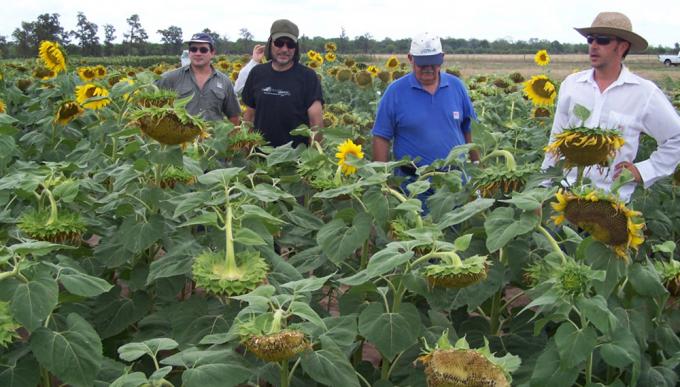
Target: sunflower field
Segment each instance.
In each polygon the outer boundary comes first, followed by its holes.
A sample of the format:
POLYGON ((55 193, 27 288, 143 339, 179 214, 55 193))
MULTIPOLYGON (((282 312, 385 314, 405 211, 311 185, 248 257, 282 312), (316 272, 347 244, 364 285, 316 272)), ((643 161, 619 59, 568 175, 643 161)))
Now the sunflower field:
MULTIPOLYGON (((582 176, 587 168, 605 168, 624 140, 616 132, 598 128, 572 128, 548 144, 558 82, 550 78, 548 52, 537 53, 537 74, 527 79, 520 74, 482 74, 465 79, 479 119, 473 126, 473 144, 455 148, 447 158, 416 170, 416 177, 407 184, 392 172, 413 161, 371 162, 370 131, 379 98, 387 85, 410 70, 394 56, 383 63, 360 63, 327 45, 325 52, 309 52, 301 60, 318 72, 324 91, 324 125, 320 142, 306 126, 294 131, 312 138, 311 146, 267 146, 256 132, 224 122, 206 122, 184 111, 187 100, 155 87, 153 81, 174 66, 158 63, 142 68, 119 64, 72 64, 57 43, 43 42, 35 61, 2 63, 0 76, 0 386, 359 386, 677 386, 680 367, 680 263, 675 245, 680 236, 679 173, 635 193, 630 204, 590 187, 582 176), (578 184, 567 189, 558 185, 564 166, 579 170, 578 184), (545 155, 565 160, 547 171, 538 170, 545 155), (482 155, 477 165, 465 157, 472 148, 482 155)), ((214 66, 234 78, 245 60, 220 56, 214 66)), ((669 80, 661 86, 679 107, 680 85, 669 80)), ((653 140, 644 138, 638 156, 645 158, 656 147, 653 140)))

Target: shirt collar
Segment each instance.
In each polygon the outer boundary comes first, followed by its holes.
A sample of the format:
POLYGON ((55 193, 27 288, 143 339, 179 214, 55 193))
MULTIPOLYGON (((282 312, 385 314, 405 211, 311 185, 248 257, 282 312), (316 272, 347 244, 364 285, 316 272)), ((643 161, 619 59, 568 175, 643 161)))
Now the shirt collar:
MULTIPOLYGON (((622 85, 626 83, 639 84, 639 81, 629 69, 624 65, 622 65, 622 68, 618 78, 612 85, 615 86, 622 85)), ((594 69, 590 68, 592 69, 583 72, 577 80, 579 82, 587 82, 592 84, 596 84, 594 77, 594 69)))
MULTIPOLYGON (((408 74, 408 77, 409 83, 412 88, 423 89, 422 85, 419 82, 416 78, 414 73, 413 71, 408 74)), ((443 76, 443 74, 440 70, 440 74, 439 89, 446 87, 448 87, 450 84, 448 77, 443 76)))

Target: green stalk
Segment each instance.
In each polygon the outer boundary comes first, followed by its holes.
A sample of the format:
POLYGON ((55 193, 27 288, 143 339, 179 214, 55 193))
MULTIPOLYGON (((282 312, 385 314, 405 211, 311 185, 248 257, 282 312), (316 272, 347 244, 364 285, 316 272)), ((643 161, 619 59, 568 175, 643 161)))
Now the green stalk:
POLYGON ((267 334, 269 335, 277 333, 281 331, 282 320, 284 315, 284 313, 283 309, 276 309, 276 310, 273 317, 272 325, 268 333, 267 334))
POLYGON ((383 356, 381 367, 381 380, 388 380, 389 378, 389 373, 391 366, 390 361, 383 356))
POLYGON ((593 358, 593 354, 592 351, 588 358, 586 368, 586 372, 585 377, 586 381, 586 385, 591 385, 592 383, 592 376, 593 358))
POLYGON ((333 182, 336 186, 340 186, 342 183, 342 169, 341 165, 338 165, 338 166, 335 173, 333 182))
POLYGON ((231 205, 227 204, 226 208, 225 221, 225 228, 226 250, 226 255, 225 259, 226 263, 226 269, 228 273, 237 273, 239 269, 236 263, 235 257, 234 246, 233 234, 232 229, 232 219, 233 217, 231 205))
POLYGON ((553 249, 553 251, 557 253, 560 257, 563 264, 566 263, 566 257, 556 241, 544 227, 540 224, 539 224, 536 229, 547 239, 553 249))
POLYGON ((509 120, 512 121, 514 116, 515 104, 515 100, 512 100, 511 106, 510 109, 510 115, 509 120))
POLYGON ((456 252, 452 251, 446 252, 435 251, 424 255, 414 261, 411 265, 413 267, 427 261, 432 258, 439 258, 444 260, 450 265, 457 267, 463 266, 463 263, 459 256, 456 252))
POLYGON ((280 371, 281 387, 288 387, 289 385, 289 361, 287 360, 282 360, 279 365, 280 365, 280 371))
POLYGON ((50 204, 50 215, 46 224, 49 225, 57 221, 58 219, 58 213, 57 204, 52 193, 51 192, 45 185, 41 184, 41 185, 49 200, 50 204))
POLYGON ((583 166, 578 166, 577 169, 577 175, 576 186, 579 187, 582 185, 583 178, 584 174, 585 167, 583 166))
MULTIPOLYGON (((402 203, 405 203, 408 199, 403 195, 399 192, 389 187, 383 186, 381 190, 385 193, 389 193, 390 194, 402 203)), ((416 217, 416 224, 417 228, 421 228, 423 227, 423 223, 422 218, 418 212, 416 211, 412 211, 415 213, 416 217)))
POLYGON ((491 311, 489 318, 490 322, 490 334, 498 336, 500 327, 500 311, 501 311, 500 307, 503 289, 501 288, 494 296, 492 300, 491 311))
POLYGON ((361 254, 360 263, 360 270, 364 270, 367 266, 368 262, 368 257, 369 249, 368 245, 369 241, 368 238, 364 243, 361 254))
POLYGON ((41 377, 43 382, 42 383, 42 387, 51 387, 51 379, 49 373, 46 368, 42 367, 41 368, 41 377))
POLYGON ((482 162, 489 158, 494 157, 504 157, 506 166, 510 171, 515 171, 517 167, 515 159, 511 152, 504 150, 497 149, 485 156, 482 160, 482 162))

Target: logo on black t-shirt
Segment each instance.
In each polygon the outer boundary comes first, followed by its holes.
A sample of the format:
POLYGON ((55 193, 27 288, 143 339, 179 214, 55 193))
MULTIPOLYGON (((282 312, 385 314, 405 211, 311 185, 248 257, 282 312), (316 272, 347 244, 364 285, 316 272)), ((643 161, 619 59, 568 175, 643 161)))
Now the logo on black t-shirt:
POLYGON ((270 95, 282 97, 286 97, 291 95, 290 91, 278 89, 275 89, 270 86, 269 86, 262 89, 263 94, 268 95, 270 95))

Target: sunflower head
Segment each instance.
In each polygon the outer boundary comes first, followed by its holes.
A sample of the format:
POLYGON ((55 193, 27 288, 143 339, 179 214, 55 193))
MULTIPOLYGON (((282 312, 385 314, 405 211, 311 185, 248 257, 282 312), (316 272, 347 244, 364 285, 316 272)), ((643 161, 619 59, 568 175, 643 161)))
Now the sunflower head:
POLYGON ((108 73, 106 67, 105 67, 102 65, 97 65, 92 69, 96 75, 97 80, 98 79, 101 79, 105 77, 107 74, 108 73))
POLYGON ((447 262, 443 262, 436 264, 430 264, 423 269, 422 273, 431 287, 456 288, 464 288, 479 283, 487 278, 488 268, 487 257, 476 255, 461 261, 461 264, 452 264, 447 262))
POLYGON ((151 107, 155 107, 172 106, 174 102, 177 97, 177 92, 173 90, 167 89, 159 89, 151 91, 140 90, 135 93, 134 98, 137 103, 141 106, 146 108, 151 107))
POLYGON ((9 303, 5 301, 0 301, 0 348, 4 348, 11 344, 15 339, 20 337, 16 331, 22 326, 15 322, 10 310, 9 303))
POLYGON ((360 87, 366 87, 372 84, 372 79, 373 77, 371 73, 366 70, 361 70, 354 75, 354 80, 356 84, 360 87))
POLYGON ((325 111, 323 115, 323 120, 325 129, 326 128, 336 126, 338 122, 338 118, 332 112, 328 111, 325 111))
POLYGON ((26 92, 26 91, 32 84, 32 80, 28 78, 21 78, 16 81, 16 84, 17 88, 21 90, 22 92, 26 92))
POLYGON ((28 236, 33 239, 61 244, 80 245, 82 235, 86 230, 86 226, 80 218, 79 214, 63 210, 59 212, 56 218, 51 219, 51 214, 49 210, 32 210, 20 216, 18 226, 21 231, 28 236))
POLYGON ((395 70, 393 71, 392 72, 392 79, 393 81, 398 79, 406 75, 407 73, 406 71, 402 70, 395 70))
POLYGON ((53 78, 57 76, 56 72, 51 69, 44 67, 38 67, 34 69, 33 74, 34 77, 43 80, 48 80, 53 78))
POLYGON ((338 160, 338 164, 341 168, 343 173, 346 175, 350 175, 356 173, 357 168, 347 163, 348 157, 350 154, 356 158, 360 159, 364 159, 364 154, 362 151, 362 146, 355 144, 352 140, 348 139, 339 145, 338 144, 336 156, 338 160))
POLYGON ((547 66, 550 62, 551 59, 546 50, 539 50, 535 55, 534 60, 537 65, 542 66, 547 66))
POLYGON ((222 72, 224 73, 228 73, 231 69, 231 63, 228 62, 230 61, 224 60, 219 60, 216 64, 217 68, 222 72))
POLYGON ((374 77, 377 76, 380 71, 380 70, 377 66, 371 65, 369 65, 366 70, 367 71, 374 77))
POLYGON ((566 296, 571 296, 575 297, 581 295, 586 295, 589 290, 592 277, 592 269, 587 265, 576 262, 572 260, 567 260, 557 271, 557 286, 560 293, 566 296))
POLYGON ((39 57, 47 68, 53 71, 58 74, 60 72, 65 71, 66 67, 66 60, 60 46, 57 42, 45 41, 41 41, 39 48, 39 57))
POLYGON ((350 68, 354 66, 356 63, 356 61, 352 58, 346 58, 344 62, 345 65, 350 68))
POLYGON ((644 241, 643 231, 644 222, 639 219, 640 213, 630 209, 614 195, 586 187, 581 189, 572 191, 558 191, 556 195, 557 203, 550 203, 557 214, 552 218, 557 226, 566 220, 590 233, 593 238, 609 246, 615 251, 617 255, 626 260, 628 248, 637 249, 644 241))
POLYGON ((245 126, 239 126, 241 127, 236 127, 229 133, 228 138, 229 149, 234 153, 242 151, 249 152, 254 148, 265 144, 266 142, 260 131, 251 131, 245 126))
POLYGON ((393 55, 389 57, 385 63, 385 67, 389 70, 391 71, 394 70, 398 68, 400 63, 397 57, 393 55))
POLYGON ((619 131, 596 128, 577 127, 568 129, 557 135, 552 143, 545 147, 545 152, 551 154, 556 158, 564 157, 565 161, 565 167, 570 168, 574 166, 580 166, 584 167, 593 165, 608 166, 609 160, 615 156, 617 151, 623 146, 624 140, 619 131))
POLYGON ((5 101, 0 100, 0 113, 6 113, 6 106, 4 102, 5 101))
POLYGON ((654 265, 661 278, 662 282, 671 295, 675 297, 680 297, 680 261, 677 261, 671 258, 669 262, 663 261, 655 261, 654 265))
POLYGON ((552 114, 550 110, 550 109, 544 107, 538 106, 537 106, 532 110, 531 117, 532 118, 540 120, 541 120, 550 118, 552 114))
POLYGON ((331 51, 329 52, 327 52, 324 56, 325 61, 331 63, 336 61, 337 57, 335 53, 336 52, 331 51))
POLYGON ((264 335, 255 335, 244 339, 243 344, 247 350, 251 352, 258 358, 267 362, 278 362, 291 359, 304 352, 311 349, 311 345, 306 338, 304 333, 298 330, 283 330, 276 333, 264 335))
POLYGON ((206 125, 204 121, 197 117, 191 116, 182 109, 167 106, 158 108, 145 108, 133 114, 134 119, 131 123, 136 123, 140 128, 142 132, 162 144, 171 145, 177 145, 190 142, 199 137, 204 138, 208 136, 205 130, 206 125))
POLYGON ((523 75, 521 73, 517 72, 514 72, 510 74, 509 77, 514 83, 521 83, 525 81, 525 79, 523 75))
POLYGON ((324 46, 325 50, 328 52, 333 52, 337 51, 337 45, 333 42, 327 42, 324 46))
POLYGON ((76 87, 76 100, 80 105, 86 109, 90 109, 95 110, 100 109, 108 105, 111 101, 109 97, 109 91, 102 87, 96 85, 92 83, 87 83, 89 84, 81 85, 76 87))
POLYGON ((171 165, 171 166, 163 170, 161 174, 161 179, 159 184, 160 188, 167 189, 173 189, 177 184, 192 185, 196 182, 196 176, 195 176, 184 169, 175 167, 171 165))
POLYGON ((383 70, 384 71, 380 71, 377 75, 377 78, 380 79, 383 84, 387 84, 391 82, 391 73, 383 70))
POLYGON ((529 80, 524 83, 524 92, 529 99, 536 105, 547 106, 553 106, 557 95, 557 91, 553 82, 545 75, 537 75, 539 76, 534 76, 529 80))
POLYGON ((346 68, 342 68, 337 71, 337 72, 335 76, 338 81, 343 82, 352 80, 352 75, 353 77, 352 71, 346 68))
POLYGON ((80 104, 74 101, 63 101, 60 105, 55 115, 54 122, 61 125, 65 125, 80 116, 84 111, 81 107, 80 104))
POLYGON ((526 183, 528 177, 539 170, 535 165, 529 164, 511 169, 504 165, 494 165, 484 168, 480 174, 473 179, 473 183, 476 190, 478 190, 483 197, 490 198, 501 196, 507 196, 513 192, 521 191, 526 183))
POLYGON ((197 286, 213 294, 232 296, 245 294, 253 290, 265 280, 269 268, 267 264, 257 251, 244 251, 236 254, 237 268, 230 268, 225 259, 226 252, 218 252, 207 251, 194 258, 192 269, 192 276, 197 286))

